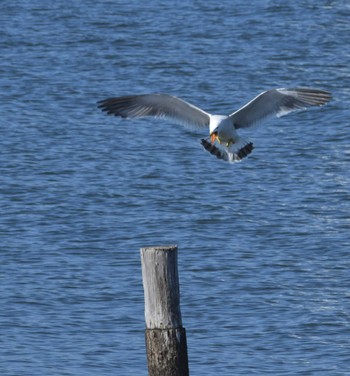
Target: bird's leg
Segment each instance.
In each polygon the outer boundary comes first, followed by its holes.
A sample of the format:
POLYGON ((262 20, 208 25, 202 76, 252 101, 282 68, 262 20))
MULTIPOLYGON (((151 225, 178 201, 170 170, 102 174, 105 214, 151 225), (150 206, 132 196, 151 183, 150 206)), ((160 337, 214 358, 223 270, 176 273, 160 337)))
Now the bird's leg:
POLYGON ((218 137, 218 133, 216 132, 212 132, 210 135, 211 143, 214 144, 216 139, 220 142, 218 137))
POLYGON ((235 143, 233 139, 232 138, 226 143, 226 147, 228 148, 233 144, 235 143))

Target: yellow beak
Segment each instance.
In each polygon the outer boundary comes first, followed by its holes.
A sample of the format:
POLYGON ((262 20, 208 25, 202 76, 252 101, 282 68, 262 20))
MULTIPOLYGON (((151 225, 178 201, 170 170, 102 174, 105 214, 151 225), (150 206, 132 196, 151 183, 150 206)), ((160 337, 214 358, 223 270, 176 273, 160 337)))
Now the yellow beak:
POLYGON ((217 132, 213 132, 210 136, 211 140, 211 142, 213 145, 215 141, 218 137, 218 136, 217 132))

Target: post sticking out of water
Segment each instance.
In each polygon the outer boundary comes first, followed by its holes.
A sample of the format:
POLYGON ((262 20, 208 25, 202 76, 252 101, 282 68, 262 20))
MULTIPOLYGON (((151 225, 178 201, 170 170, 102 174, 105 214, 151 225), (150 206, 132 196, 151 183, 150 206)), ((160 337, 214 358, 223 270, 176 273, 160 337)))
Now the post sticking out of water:
POLYGON ((180 302, 179 283, 177 261, 177 245, 166 246, 146 247, 140 249, 141 257, 143 282, 145 301, 145 314, 146 328, 145 332, 147 359, 149 376, 189 376, 186 336, 185 330, 182 326, 182 322, 180 308, 180 302))

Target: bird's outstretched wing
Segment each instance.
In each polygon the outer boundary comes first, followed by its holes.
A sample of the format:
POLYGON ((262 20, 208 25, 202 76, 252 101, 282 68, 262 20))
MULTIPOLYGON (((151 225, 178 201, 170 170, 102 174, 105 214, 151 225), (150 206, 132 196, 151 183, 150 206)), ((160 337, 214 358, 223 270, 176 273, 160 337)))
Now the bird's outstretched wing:
POLYGON ((281 88, 266 91, 260 94, 244 106, 230 115, 230 116, 236 128, 245 128, 256 124, 269 117, 275 116, 280 117, 292 112, 305 109, 312 106, 321 106, 328 102, 331 98, 331 94, 326 91, 310 88, 293 88, 289 89, 281 88))
POLYGON ((188 127, 201 128, 209 126, 210 117, 209 114, 195 106, 176 97, 166 94, 147 94, 143 95, 125 96, 120 97, 110 98, 98 102, 99 107, 108 114, 113 114, 125 118, 139 118, 147 116, 162 118, 170 118, 176 122, 188 127))

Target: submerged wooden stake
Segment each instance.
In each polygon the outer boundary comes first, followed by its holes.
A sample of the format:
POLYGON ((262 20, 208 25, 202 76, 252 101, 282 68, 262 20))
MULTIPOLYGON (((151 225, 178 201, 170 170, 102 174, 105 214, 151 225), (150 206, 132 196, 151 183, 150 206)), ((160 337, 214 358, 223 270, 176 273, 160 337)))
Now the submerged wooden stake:
POLYGON ((141 253, 142 271, 145 300, 145 314, 146 328, 145 333, 147 357, 149 376, 189 376, 186 336, 185 330, 182 326, 180 307, 179 283, 177 263, 177 246, 157 246, 141 248, 141 253))

